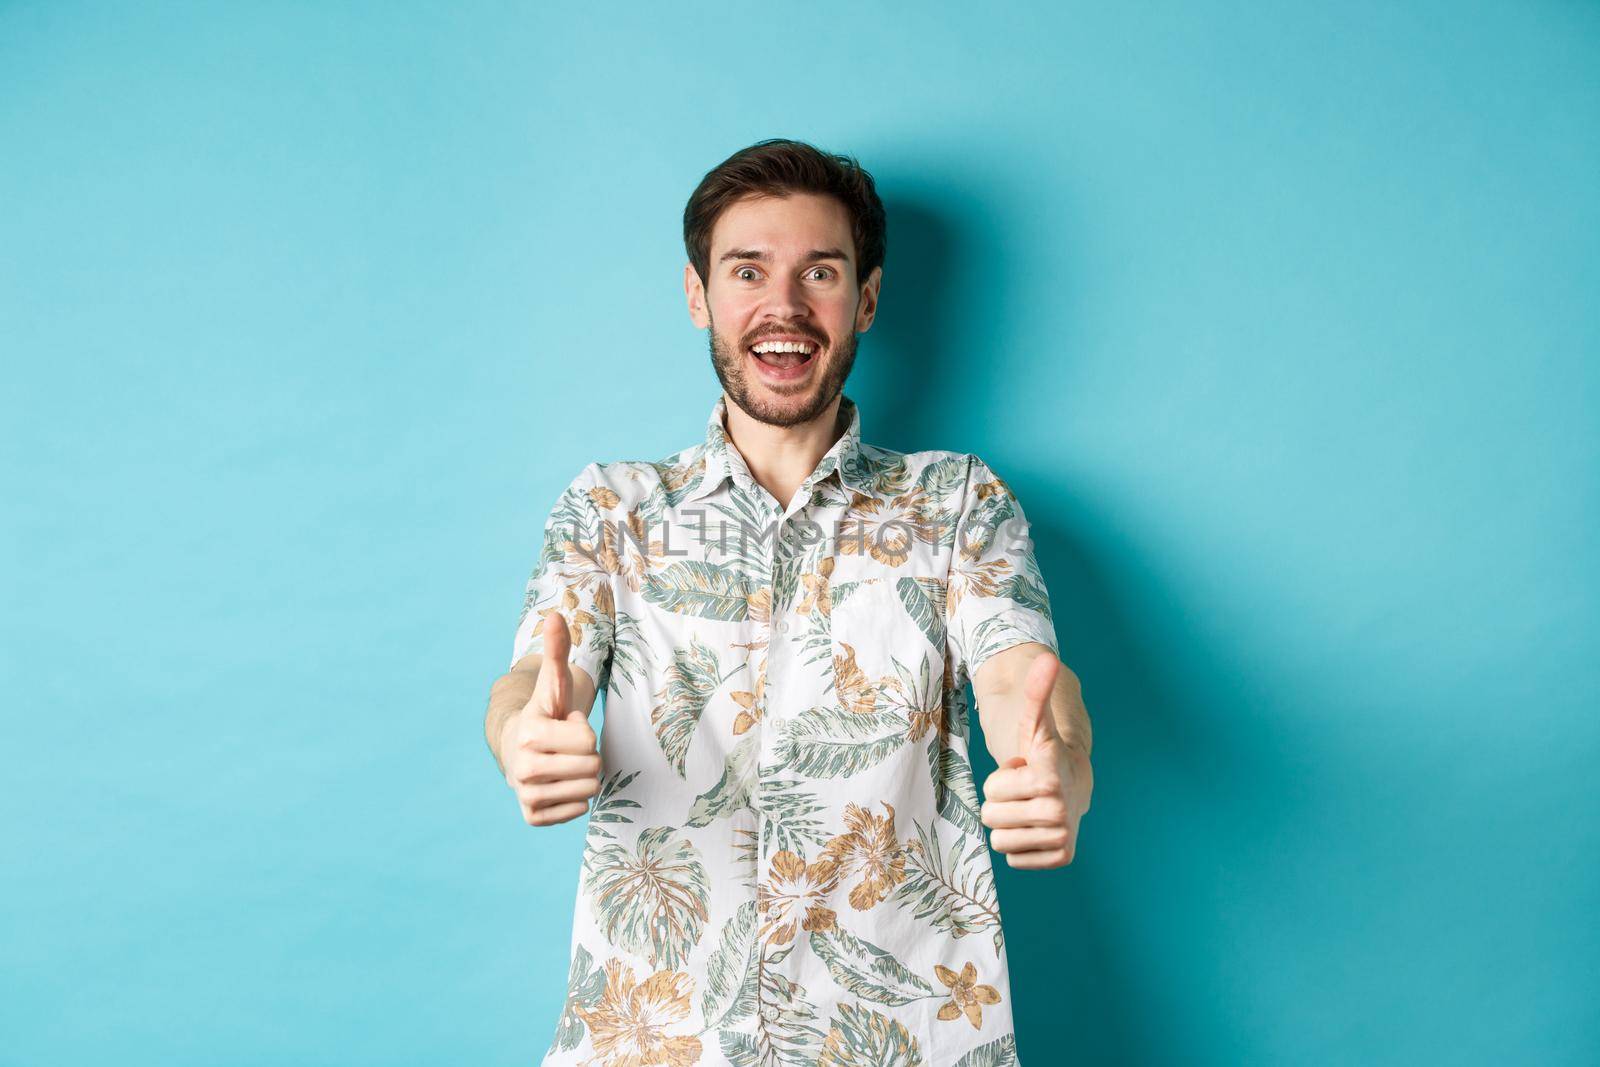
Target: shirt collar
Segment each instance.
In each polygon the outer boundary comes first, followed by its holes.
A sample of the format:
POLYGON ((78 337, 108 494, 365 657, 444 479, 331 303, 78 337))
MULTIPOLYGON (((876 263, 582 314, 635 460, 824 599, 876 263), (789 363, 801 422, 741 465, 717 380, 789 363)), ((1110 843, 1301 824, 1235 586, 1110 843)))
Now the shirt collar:
MULTIPOLYGON (((706 425, 706 436, 701 448, 706 468, 701 480, 684 500, 692 501, 715 490, 730 476, 747 488, 754 488, 754 481, 742 457, 728 438, 725 426, 726 399, 724 394, 715 401, 706 425)), ((802 486, 802 490, 809 488, 834 471, 839 470, 842 485, 863 492, 870 492, 873 481, 862 451, 859 407, 849 397, 841 394, 840 411, 847 420, 846 430, 825 454, 802 486)))

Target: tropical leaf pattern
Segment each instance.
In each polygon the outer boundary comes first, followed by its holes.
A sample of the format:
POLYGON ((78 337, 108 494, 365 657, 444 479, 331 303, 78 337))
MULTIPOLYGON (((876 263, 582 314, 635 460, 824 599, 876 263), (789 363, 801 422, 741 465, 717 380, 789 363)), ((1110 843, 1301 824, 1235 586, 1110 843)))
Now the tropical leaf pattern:
POLYGON ((514 640, 513 662, 543 650, 543 614, 562 610, 572 642, 571 662, 597 680, 602 785, 587 819, 566 993, 544 1064, 608 1067, 734 1063, 746 1067, 1017 1064, 1005 944, 971 759, 967 681, 989 656, 1024 641, 1057 650, 1047 591, 1015 494, 978 456, 942 451, 900 453, 862 443, 855 401, 843 398, 843 433, 788 503, 756 483, 725 430, 725 400, 715 402, 703 441, 661 460, 590 463, 560 495, 547 520, 514 640))
POLYGON ((723 1027, 753 1015, 756 1009, 755 988, 757 973, 757 917, 755 900, 745 900, 724 924, 717 943, 706 964, 706 979, 701 1008, 702 1016, 711 1027, 723 1027))
POLYGON ((942 580, 934 578, 903 576, 896 580, 896 591, 906 611, 936 649, 943 647, 945 628, 943 615, 946 599, 946 586, 942 580))
POLYGON ((901 964, 892 952, 862 940, 839 928, 815 932, 810 935, 811 946, 832 977, 842 988, 861 998, 882 1004, 897 1005, 927 998, 933 991, 928 983, 901 964))
POLYGON ((722 775, 710 789, 695 798, 688 811, 688 825, 692 827, 704 827, 716 820, 748 806, 755 779, 755 762, 758 756, 759 734, 747 733, 739 741, 726 758, 722 775))
POLYGON ((1016 1052, 1014 1035, 1008 1034, 971 1050, 962 1056, 953 1067, 1017 1067, 1018 1063, 1016 1052))
POLYGON ((743 620, 749 613, 752 588, 736 569, 700 561, 686 561, 672 564, 650 580, 644 588, 644 600, 667 611, 716 620, 734 622, 743 620))
POLYGON ((759 779, 759 788, 754 800, 754 809, 760 813, 760 845, 769 852, 785 850, 800 851, 806 846, 822 844, 827 840, 824 821, 820 816, 829 809, 817 793, 802 780, 782 777, 769 766, 759 779))
POLYGON ((818 1064, 822 1067, 918 1067, 925 1063, 918 1041, 903 1024, 880 1012, 866 1007, 844 1003, 833 1019, 818 1064))
POLYGON ((627 788, 639 775, 638 771, 626 772, 618 770, 612 773, 602 781, 600 790, 590 810, 588 834, 609 838, 614 836, 606 824, 630 823, 634 820, 628 812, 643 807, 638 800, 622 795, 627 788))
POLYGON ((651 964, 679 968, 698 941, 709 913, 709 877, 695 845, 666 825, 648 828, 640 834, 636 851, 616 842, 596 849, 590 861, 585 892, 599 926, 613 944, 643 955, 651 964))
POLYGON ((674 649, 664 683, 655 694, 655 702, 650 713, 658 742, 673 768, 681 778, 684 774, 688 749, 708 700, 721 683, 719 657, 708 644, 697 637, 691 639, 689 647, 674 649))
POLYGON ((574 949, 569 970, 568 993, 555 1034, 554 1045, 560 1049, 576 1048, 584 1034, 584 1023, 578 1014, 578 1009, 593 1007, 605 990, 604 974, 583 945, 579 944, 574 949))
POLYGON ((983 840, 955 833, 947 856, 941 850, 936 824, 916 824, 917 838, 908 843, 908 876, 897 893, 898 900, 907 904, 916 919, 957 939, 980 930, 993 930, 997 954, 1003 947, 999 912, 992 871, 983 840))
POLYGON ((851 777, 880 764, 907 743, 904 720, 893 712, 881 711, 857 712, 836 706, 819 705, 785 722, 778 737, 775 757, 779 763, 810 777, 819 778, 851 777))
POLYGON ((939 814, 960 829, 973 836, 981 836, 980 805, 970 765, 962 749, 944 744, 936 737, 928 746, 929 772, 934 788, 935 807, 939 814))

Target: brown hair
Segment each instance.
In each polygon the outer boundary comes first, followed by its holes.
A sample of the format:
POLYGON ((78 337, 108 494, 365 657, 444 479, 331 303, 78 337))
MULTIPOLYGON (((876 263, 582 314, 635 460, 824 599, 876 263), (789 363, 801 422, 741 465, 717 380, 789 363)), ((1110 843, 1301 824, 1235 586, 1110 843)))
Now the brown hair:
POLYGON ((708 279, 711 232, 720 214, 736 201, 746 196, 809 193, 833 196, 843 204, 850 218, 856 252, 858 284, 883 264, 886 251, 886 216, 871 175, 852 157, 825 152, 808 143, 776 137, 761 141, 738 151, 707 173, 693 192, 684 210, 684 240, 689 259, 703 283, 708 279))

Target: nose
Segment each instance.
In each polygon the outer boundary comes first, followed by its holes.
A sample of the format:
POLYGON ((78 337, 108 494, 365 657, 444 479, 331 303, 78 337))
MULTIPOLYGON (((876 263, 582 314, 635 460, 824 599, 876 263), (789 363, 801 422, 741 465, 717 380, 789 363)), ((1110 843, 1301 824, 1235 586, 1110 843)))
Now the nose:
POLYGON ((768 288, 767 311, 769 316, 786 322, 806 318, 810 314, 802 284, 798 278, 779 276, 768 288))

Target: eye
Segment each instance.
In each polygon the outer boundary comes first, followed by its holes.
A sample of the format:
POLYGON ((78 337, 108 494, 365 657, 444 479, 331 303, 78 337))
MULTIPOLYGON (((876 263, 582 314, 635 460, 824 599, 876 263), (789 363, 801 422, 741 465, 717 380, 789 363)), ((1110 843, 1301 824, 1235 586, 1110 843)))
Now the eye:
POLYGON ((830 280, 833 276, 833 272, 831 268, 823 266, 814 267, 810 273, 813 279, 821 281, 830 280))
POLYGON ((748 266, 742 266, 735 269, 735 276, 741 280, 751 281, 756 280, 760 273, 754 267, 748 266))

